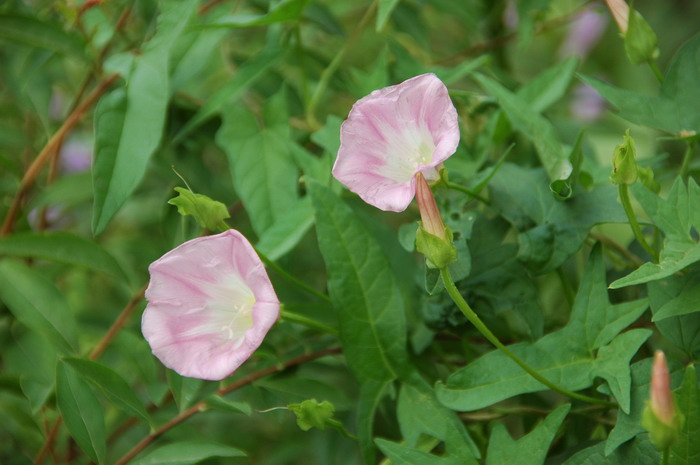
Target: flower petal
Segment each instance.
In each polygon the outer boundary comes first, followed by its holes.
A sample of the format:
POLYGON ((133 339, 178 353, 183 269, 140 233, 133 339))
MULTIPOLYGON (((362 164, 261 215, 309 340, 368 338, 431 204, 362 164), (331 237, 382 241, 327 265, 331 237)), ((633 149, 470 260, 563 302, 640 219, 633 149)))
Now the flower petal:
POLYGON ((459 132, 457 114, 444 85, 434 74, 425 74, 374 92, 355 103, 341 129, 341 145, 333 170, 334 177, 367 202, 383 210, 402 211, 410 204, 415 192, 414 174, 424 171, 431 172, 455 152, 459 141, 459 132))
POLYGON ((149 267, 151 278, 146 294, 148 304, 142 318, 142 331, 156 356, 168 367, 185 376, 213 380, 222 379, 239 367, 259 346, 279 315, 279 301, 260 260, 249 242, 238 231, 230 230, 220 234, 191 240, 170 251, 149 267))

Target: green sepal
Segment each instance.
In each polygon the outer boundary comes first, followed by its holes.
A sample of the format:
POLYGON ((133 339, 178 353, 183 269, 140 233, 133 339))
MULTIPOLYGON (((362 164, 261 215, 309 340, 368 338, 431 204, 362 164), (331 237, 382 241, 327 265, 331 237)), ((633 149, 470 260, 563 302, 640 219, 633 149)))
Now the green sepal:
POLYGON ((648 189, 657 194, 660 192, 660 186, 659 182, 655 180, 653 170, 650 168, 643 168, 638 166, 637 169, 638 177, 641 183, 648 189))
POLYGON ((642 421, 642 425, 650 434, 650 441, 660 450, 664 450, 672 446, 678 439, 679 433, 681 426, 682 420, 678 420, 682 415, 676 410, 675 420, 673 424, 669 425, 663 422, 654 414, 648 400, 643 411, 642 421))
POLYGON ((634 184, 638 177, 638 170, 635 159, 636 153, 636 149, 634 141, 630 135, 629 128, 625 134, 622 144, 616 146, 614 152, 612 165, 611 180, 614 184, 634 184))
POLYGON ((315 399, 309 399, 299 403, 290 404, 286 407, 296 415, 298 426, 304 431, 308 431, 314 427, 320 430, 324 430, 326 426, 334 426, 331 421, 335 411, 334 405, 328 401, 319 402, 315 399))
POLYGON ((656 34, 640 13, 632 8, 630 8, 628 24, 628 29, 624 38, 625 46, 625 50, 631 63, 636 64, 641 64, 655 60, 659 57, 658 40, 656 34))
POLYGON ((225 219, 230 218, 227 208, 223 203, 214 200, 203 194, 197 194, 187 189, 180 187, 174 187, 179 195, 169 200, 168 203, 177 207, 179 213, 184 216, 191 215, 194 217, 199 226, 214 231, 220 229, 225 219))
POLYGON ((441 269, 457 260, 457 250, 453 243, 453 234, 450 228, 446 226, 445 230, 449 240, 444 239, 427 232, 423 227, 422 223, 419 221, 419 227, 416 233, 416 250, 421 253, 426 257, 426 262, 429 268, 434 268, 441 269))

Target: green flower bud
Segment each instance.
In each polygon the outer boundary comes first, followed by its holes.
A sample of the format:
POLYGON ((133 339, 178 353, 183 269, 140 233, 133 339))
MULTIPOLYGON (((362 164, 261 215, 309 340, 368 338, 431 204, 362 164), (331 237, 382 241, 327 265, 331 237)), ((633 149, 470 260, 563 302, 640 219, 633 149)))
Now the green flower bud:
POLYGON ((624 36, 625 44, 625 50, 631 63, 636 64, 641 64, 655 60, 659 57, 658 41, 655 33, 637 10, 631 10, 630 12, 627 31, 624 36))
POLYGON ((616 184, 634 184, 638 177, 638 171, 635 159, 636 151, 634 141, 631 137, 628 128, 621 145, 616 146, 613 157, 613 167, 611 175, 612 182, 616 184))
POLYGON ((442 268, 457 260, 456 248, 452 242, 452 233, 444 224, 430 187, 422 174, 418 173, 416 177, 416 197, 422 221, 416 234, 416 249, 425 256, 429 267, 442 268))

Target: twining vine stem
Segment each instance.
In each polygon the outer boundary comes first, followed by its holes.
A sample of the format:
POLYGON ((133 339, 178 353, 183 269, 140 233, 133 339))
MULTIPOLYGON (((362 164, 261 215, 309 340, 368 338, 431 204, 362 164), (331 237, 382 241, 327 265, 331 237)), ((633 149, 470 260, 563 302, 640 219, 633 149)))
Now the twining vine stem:
POLYGON ((618 184, 620 200, 627 216, 632 230, 636 239, 645 250, 652 258, 655 263, 658 263, 659 258, 657 252, 649 246, 642 232, 633 209, 630 198, 627 184, 618 184))
POLYGON ((550 381, 543 376, 514 353, 497 338, 481 320, 464 299, 455 285, 447 267, 440 269, 441 276, 446 290, 454 302, 462 312, 484 337, 535 379, 547 387, 568 397, 590 403, 599 404, 614 407, 616 404, 600 399, 584 395, 565 389, 550 381))
MULTIPOLYGON (((291 367, 310 361, 327 356, 337 354, 341 352, 341 348, 331 348, 316 352, 302 355, 281 364, 277 364, 252 374, 218 390, 215 395, 222 396, 254 382, 261 378, 277 372, 283 371, 291 367)), ((205 410, 207 406, 206 400, 202 400, 176 416, 151 433, 146 436, 129 451, 114 463, 114 465, 122 465, 126 464, 156 439, 163 434, 184 421, 198 413, 205 410)))

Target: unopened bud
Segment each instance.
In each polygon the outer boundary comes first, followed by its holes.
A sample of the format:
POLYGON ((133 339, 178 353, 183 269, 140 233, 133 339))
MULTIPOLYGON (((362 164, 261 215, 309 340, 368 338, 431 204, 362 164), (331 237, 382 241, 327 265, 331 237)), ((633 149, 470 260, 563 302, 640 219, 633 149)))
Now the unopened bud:
POLYGON ((650 399, 643 413, 643 425, 650 433, 650 441, 661 450, 667 449, 676 441, 680 428, 680 415, 674 402, 671 390, 669 370, 664 353, 660 351, 656 351, 652 368, 650 388, 650 399))
POLYGON ((611 179, 614 184, 633 184, 636 182, 638 175, 635 158, 636 154, 636 147, 628 129, 624 137, 622 144, 616 146, 613 157, 611 179))
POLYGON ((610 10, 612 14, 614 19, 623 35, 626 34, 628 26, 629 8, 625 0, 605 0, 607 5, 610 10))
POLYGON ((416 177, 416 196, 422 221, 416 234, 416 249, 426 257, 428 266, 441 269, 457 260, 457 249, 452 242, 452 235, 449 229, 444 224, 430 187, 422 174, 418 173, 416 177))
POLYGON ((625 45, 625 50, 631 63, 634 64, 641 64, 653 61, 657 59, 659 55, 657 36, 651 27, 637 10, 632 10, 629 15, 629 18, 627 31, 624 35, 625 45))

